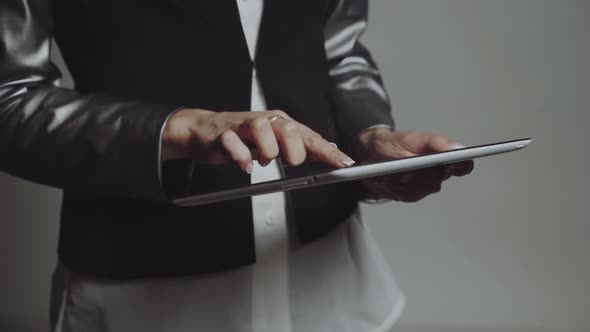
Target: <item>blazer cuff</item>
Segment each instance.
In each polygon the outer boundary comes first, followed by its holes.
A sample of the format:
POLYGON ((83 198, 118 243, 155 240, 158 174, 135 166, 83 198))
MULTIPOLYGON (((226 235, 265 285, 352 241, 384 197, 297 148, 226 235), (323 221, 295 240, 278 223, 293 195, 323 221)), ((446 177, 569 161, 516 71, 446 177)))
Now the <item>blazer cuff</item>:
POLYGON ((177 112, 188 108, 189 107, 180 107, 169 114, 166 118, 160 130, 159 139, 159 143, 157 153, 157 170, 158 182, 160 187, 160 191, 167 202, 170 202, 173 195, 174 196, 185 195, 189 193, 191 187, 192 177, 192 173, 194 169, 194 160, 188 160, 166 161, 162 160, 163 150, 163 135, 168 122, 173 115, 177 112), (178 164, 179 162, 183 164, 183 172, 186 176, 181 192, 177 192, 167 184, 163 172, 165 162, 166 163, 173 163, 178 164))
POLYGON ((355 142, 358 142, 360 136, 367 131, 379 128, 385 128, 389 129, 393 131, 394 129, 394 127, 390 125, 384 124, 377 124, 368 127, 364 129, 357 134, 355 138, 355 142))

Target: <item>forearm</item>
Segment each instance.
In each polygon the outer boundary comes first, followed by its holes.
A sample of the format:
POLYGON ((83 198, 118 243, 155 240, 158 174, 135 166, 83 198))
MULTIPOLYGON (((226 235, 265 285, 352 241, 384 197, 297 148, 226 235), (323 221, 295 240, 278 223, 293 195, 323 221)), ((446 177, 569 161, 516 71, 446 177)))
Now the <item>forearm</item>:
POLYGON ((75 92, 43 84, 33 87, 23 87, 27 92, 15 95, 6 92, 18 87, 8 87, 4 84, 0 89, 0 126, 0 170, 28 180, 64 189, 157 200, 164 200, 159 178, 160 164, 158 157, 161 130, 168 115, 173 111, 172 107, 130 101, 95 95, 82 95, 75 92))
POLYGON ((55 65, 50 61, 51 33, 53 26, 50 0, 5 0, 0 2, 0 46, 0 84, 0 170, 28 180, 68 190, 158 200, 165 200, 159 178, 160 165, 159 152, 162 129, 167 118, 177 107, 168 105, 160 105, 104 95, 84 94, 58 87, 54 84, 61 76, 55 65))

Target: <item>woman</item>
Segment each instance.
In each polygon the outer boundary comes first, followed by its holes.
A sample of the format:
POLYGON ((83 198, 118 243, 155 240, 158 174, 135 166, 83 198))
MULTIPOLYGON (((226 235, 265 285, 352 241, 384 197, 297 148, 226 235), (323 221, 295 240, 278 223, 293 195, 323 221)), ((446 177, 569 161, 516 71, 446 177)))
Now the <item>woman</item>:
POLYGON ((376 198, 413 202, 439 190, 444 178, 470 173, 471 162, 358 182, 344 183, 187 208, 170 205, 171 197, 305 173, 327 167, 346 167, 358 162, 401 157, 453 148, 453 143, 443 136, 394 131, 388 99, 373 61, 358 39, 366 27, 367 0, 244 0, 192 1, 136 0, 114 1, 78 0, 5 0, 0 3, 0 153, 0 169, 15 176, 64 189, 58 259, 52 298, 52 319, 54 331, 387 331, 397 319, 403 307, 403 296, 358 213, 358 200, 376 198), (76 83, 75 92, 55 86, 60 75, 48 56, 54 36, 76 83))

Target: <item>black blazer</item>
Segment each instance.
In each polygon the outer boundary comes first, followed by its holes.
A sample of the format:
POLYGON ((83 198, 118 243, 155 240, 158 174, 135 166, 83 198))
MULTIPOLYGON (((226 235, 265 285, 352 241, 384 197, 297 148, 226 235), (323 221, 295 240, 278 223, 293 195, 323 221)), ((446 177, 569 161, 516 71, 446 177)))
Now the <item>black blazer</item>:
MULTIPOLYGON (((330 58, 325 49, 328 23, 340 17, 352 21, 366 18, 366 1, 290 0, 266 0, 255 64, 250 60, 235 0, 52 0, 1 0, 0 5, 0 153, 0 170, 36 182, 64 189, 59 247, 59 259, 69 268, 94 276, 116 279, 182 275, 213 271, 253 263, 255 258, 251 203, 249 198, 197 207, 177 207, 169 203, 170 197, 186 193, 187 181, 192 192, 206 191, 237 183, 249 183, 249 178, 235 166, 199 166, 187 175, 189 161, 159 162, 160 133, 168 116, 180 107, 191 107, 222 111, 249 110, 252 66, 256 66, 269 108, 281 109, 342 147, 349 148, 360 131, 373 124, 393 124, 386 99, 373 97, 370 90, 342 88, 330 71, 348 56, 361 56, 373 64, 365 49, 358 43, 347 53, 330 58), (60 74, 49 58, 52 36, 56 39, 76 84, 75 92, 53 85, 60 74)), ((300 243, 305 244, 320 237, 345 220, 356 207, 359 197, 358 184, 353 182, 294 191, 289 196, 295 219, 294 230, 300 243)), ((291 176, 317 170, 322 166, 311 164, 284 170, 291 176)), ((382 83, 373 69, 356 73, 343 71, 348 75, 363 75, 382 83)), ((333 27, 344 27, 339 20, 333 27)))

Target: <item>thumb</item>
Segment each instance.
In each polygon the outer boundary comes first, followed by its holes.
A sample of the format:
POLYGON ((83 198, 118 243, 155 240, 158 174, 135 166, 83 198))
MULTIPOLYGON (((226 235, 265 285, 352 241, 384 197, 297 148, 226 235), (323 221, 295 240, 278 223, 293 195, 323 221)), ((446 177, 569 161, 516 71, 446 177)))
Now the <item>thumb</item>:
POLYGON ((451 142, 447 148, 447 150, 451 151, 452 150, 457 150, 466 148, 466 146, 462 144, 455 142, 451 142))
POLYGON ((450 141, 447 137, 440 135, 431 135, 427 141, 424 147, 425 153, 432 152, 441 152, 451 150, 453 149, 454 142, 450 141))

